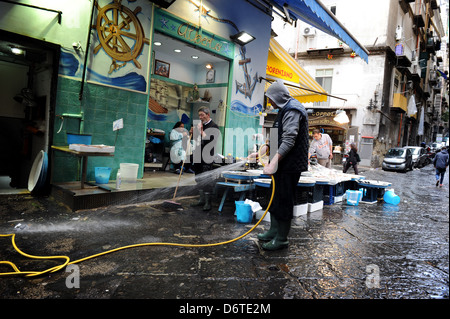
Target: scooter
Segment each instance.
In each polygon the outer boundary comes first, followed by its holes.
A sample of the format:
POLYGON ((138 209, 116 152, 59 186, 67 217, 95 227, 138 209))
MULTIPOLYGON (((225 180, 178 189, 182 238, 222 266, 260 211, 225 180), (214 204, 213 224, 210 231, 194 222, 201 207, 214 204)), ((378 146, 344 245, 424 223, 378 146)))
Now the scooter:
POLYGON ((342 161, 343 169, 344 169, 348 160, 349 155, 350 154, 347 153, 343 154, 342 161))
POLYGON ((433 162, 433 160, 436 154, 430 147, 427 147, 427 157, 425 161, 424 166, 425 166, 433 162))

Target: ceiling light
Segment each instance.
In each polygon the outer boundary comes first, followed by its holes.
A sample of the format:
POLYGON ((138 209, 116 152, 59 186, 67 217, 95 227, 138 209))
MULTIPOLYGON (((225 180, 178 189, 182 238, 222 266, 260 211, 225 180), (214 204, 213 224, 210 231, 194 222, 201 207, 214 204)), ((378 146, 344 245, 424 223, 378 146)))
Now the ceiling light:
POLYGON ((194 55, 190 57, 194 58, 192 59, 198 59, 199 57, 194 55))
POLYGON ((11 52, 16 55, 22 55, 24 54, 24 50, 21 49, 16 47, 11 47, 11 52))
POLYGON ((211 63, 207 63, 205 67, 208 69, 212 69, 213 67, 213 65, 211 63))
POLYGON ((232 40, 234 42, 242 46, 246 45, 247 44, 255 39, 255 37, 244 31, 240 31, 240 32, 234 35, 229 36, 232 40))
POLYGON ((156 40, 153 44, 156 46, 160 46, 163 44, 161 42, 157 41, 156 40))
POLYGON ((182 51, 179 49, 174 49, 174 52, 179 53, 182 51))

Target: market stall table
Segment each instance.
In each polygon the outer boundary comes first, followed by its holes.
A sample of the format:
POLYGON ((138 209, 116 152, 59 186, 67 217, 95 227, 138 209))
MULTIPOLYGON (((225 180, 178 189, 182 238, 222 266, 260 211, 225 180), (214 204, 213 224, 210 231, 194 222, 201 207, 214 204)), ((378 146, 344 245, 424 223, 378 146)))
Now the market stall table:
POLYGON ((225 178, 225 182, 217 182, 215 187, 226 187, 220 203, 218 211, 221 212, 225 201, 228 194, 231 189, 236 193, 241 193, 239 199, 241 202, 244 198, 247 192, 255 189, 255 185, 253 183, 253 179, 259 176, 251 172, 239 171, 227 171, 222 173, 223 177, 225 178))
MULTIPOLYGON (((87 161, 89 156, 103 156, 110 157, 114 156, 114 152, 107 152, 101 151, 101 148, 97 149, 100 151, 86 151, 82 150, 78 151, 79 150, 70 149, 69 146, 51 146, 52 152, 58 151, 70 154, 82 158, 82 170, 80 182, 80 188, 83 189, 87 183, 86 181, 87 165, 87 161)), ((103 189, 110 191, 110 189, 106 187, 101 186, 93 184, 103 189)), ((52 160, 51 181, 53 180, 53 162, 52 160)), ((97 146, 92 145, 91 149, 93 149, 97 146)))
POLYGON ((363 194, 362 198, 360 202, 372 204, 377 202, 378 198, 382 198, 387 187, 391 186, 391 183, 379 181, 371 180, 360 180, 362 181, 358 181, 358 186, 363 189, 363 194))

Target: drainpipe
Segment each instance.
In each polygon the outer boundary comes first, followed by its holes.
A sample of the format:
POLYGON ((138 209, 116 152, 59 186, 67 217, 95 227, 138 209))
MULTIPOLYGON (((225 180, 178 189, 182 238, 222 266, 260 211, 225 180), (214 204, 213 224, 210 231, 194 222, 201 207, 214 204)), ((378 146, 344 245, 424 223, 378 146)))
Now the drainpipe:
POLYGON ((85 79, 86 72, 87 66, 87 61, 89 49, 91 34, 92 20, 96 1, 93 1, 90 17, 89 23, 88 34, 87 42, 85 52, 85 56, 83 70, 81 85, 79 95, 79 100, 82 101, 85 79))

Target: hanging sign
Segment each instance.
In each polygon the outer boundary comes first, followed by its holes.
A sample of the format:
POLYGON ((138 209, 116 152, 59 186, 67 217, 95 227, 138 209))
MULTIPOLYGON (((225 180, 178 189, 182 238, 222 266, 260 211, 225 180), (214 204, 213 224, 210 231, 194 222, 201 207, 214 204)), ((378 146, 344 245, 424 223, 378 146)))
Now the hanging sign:
POLYGON ((323 126, 321 127, 330 126, 335 127, 343 129, 348 129, 348 123, 342 124, 339 123, 334 120, 335 115, 336 117, 336 112, 334 111, 319 111, 313 113, 308 117, 308 121, 309 127, 316 127, 323 126))
POLYGON ((181 40, 195 45, 202 48, 230 59, 234 59, 234 44, 230 41, 216 35, 191 23, 160 9, 155 10, 154 29, 160 32, 181 40))

